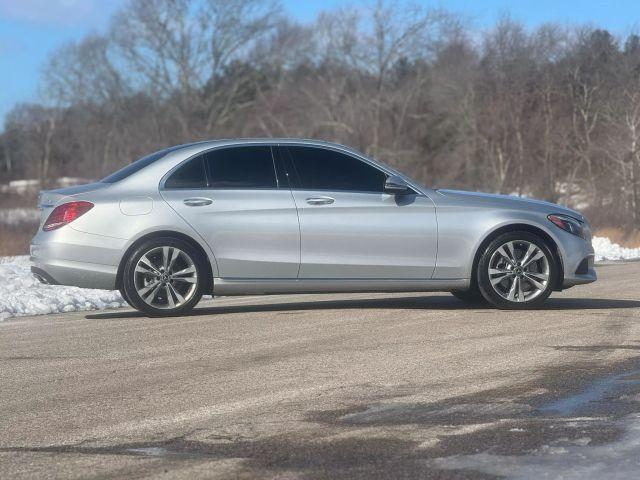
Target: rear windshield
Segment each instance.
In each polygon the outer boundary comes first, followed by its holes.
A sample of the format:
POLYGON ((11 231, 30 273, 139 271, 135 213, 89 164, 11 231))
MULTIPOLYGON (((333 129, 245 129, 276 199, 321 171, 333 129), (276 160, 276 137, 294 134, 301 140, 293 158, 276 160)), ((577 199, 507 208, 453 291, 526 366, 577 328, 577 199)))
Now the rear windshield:
POLYGON ((169 153, 177 149, 179 147, 171 147, 151 154, 141 158, 118 170, 100 181, 103 183, 114 183, 124 179, 166 156, 169 153))

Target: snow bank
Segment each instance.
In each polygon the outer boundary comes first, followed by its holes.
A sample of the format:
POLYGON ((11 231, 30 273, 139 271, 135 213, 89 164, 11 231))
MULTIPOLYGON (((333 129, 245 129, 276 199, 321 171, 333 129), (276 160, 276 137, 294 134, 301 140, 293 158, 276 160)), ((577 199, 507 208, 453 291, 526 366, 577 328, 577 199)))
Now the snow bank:
POLYGON ((592 242, 595 252, 595 261, 614 260, 623 260, 640 259, 640 248, 626 248, 612 242, 609 238, 603 237, 593 237, 592 242))
POLYGON ((17 257, 0 257, 0 321, 13 316, 36 315, 54 313, 93 310, 122 307, 126 305, 119 292, 42 284, 31 275, 28 255, 17 257))

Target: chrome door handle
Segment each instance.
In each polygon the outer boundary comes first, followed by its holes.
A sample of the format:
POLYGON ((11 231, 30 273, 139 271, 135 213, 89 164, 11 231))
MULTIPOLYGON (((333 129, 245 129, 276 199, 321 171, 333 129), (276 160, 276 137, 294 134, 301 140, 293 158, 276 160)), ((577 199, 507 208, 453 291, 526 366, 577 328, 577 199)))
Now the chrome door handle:
POLYGON ((213 200, 209 198, 200 197, 196 197, 194 198, 188 198, 183 200, 183 203, 188 206, 202 206, 209 205, 213 203, 213 200))
POLYGON ((306 201, 309 205, 325 205, 334 203, 335 199, 330 197, 324 196, 320 196, 322 197, 315 197, 307 198, 306 201))

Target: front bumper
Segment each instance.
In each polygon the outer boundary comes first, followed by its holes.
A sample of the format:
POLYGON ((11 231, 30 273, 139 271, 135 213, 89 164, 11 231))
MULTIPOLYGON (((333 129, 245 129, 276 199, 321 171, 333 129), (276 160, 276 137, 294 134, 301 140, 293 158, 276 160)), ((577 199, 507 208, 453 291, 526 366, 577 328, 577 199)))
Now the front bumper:
POLYGON ((565 273, 563 284, 562 283, 563 288, 568 288, 573 286, 595 282, 597 279, 597 275, 594 266, 594 256, 592 255, 585 259, 589 266, 585 273, 575 273, 567 275, 567 271, 565 273))
POLYGON ((39 279, 47 283, 92 288, 113 290, 116 286, 116 277, 119 263, 126 244, 126 240, 80 232, 67 225, 59 229, 49 232, 39 231, 33 239, 30 248, 32 271, 39 279))
POLYGON ((590 242, 569 233, 563 235, 562 242, 562 257, 564 276, 562 288, 569 288, 573 286, 590 283, 598 280, 594 266, 594 250, 590 242))

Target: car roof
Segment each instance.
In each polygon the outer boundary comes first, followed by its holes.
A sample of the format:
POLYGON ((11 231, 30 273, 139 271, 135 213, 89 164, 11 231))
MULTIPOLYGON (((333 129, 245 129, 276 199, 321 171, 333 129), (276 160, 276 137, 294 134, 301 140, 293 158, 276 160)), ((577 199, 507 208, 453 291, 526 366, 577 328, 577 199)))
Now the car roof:
POLYGON ((177 150, 197 146, 201 147, 229 145, 256 144, 281 145, 304 145, 329 147, 348 151, 362 155, 362 153, 350 147, 338 143, 321 140, 304 138, 294 138, 255 137, 251 138, 237 138, 215 139, 194 142, 178 145, 171 148, 177 150))

